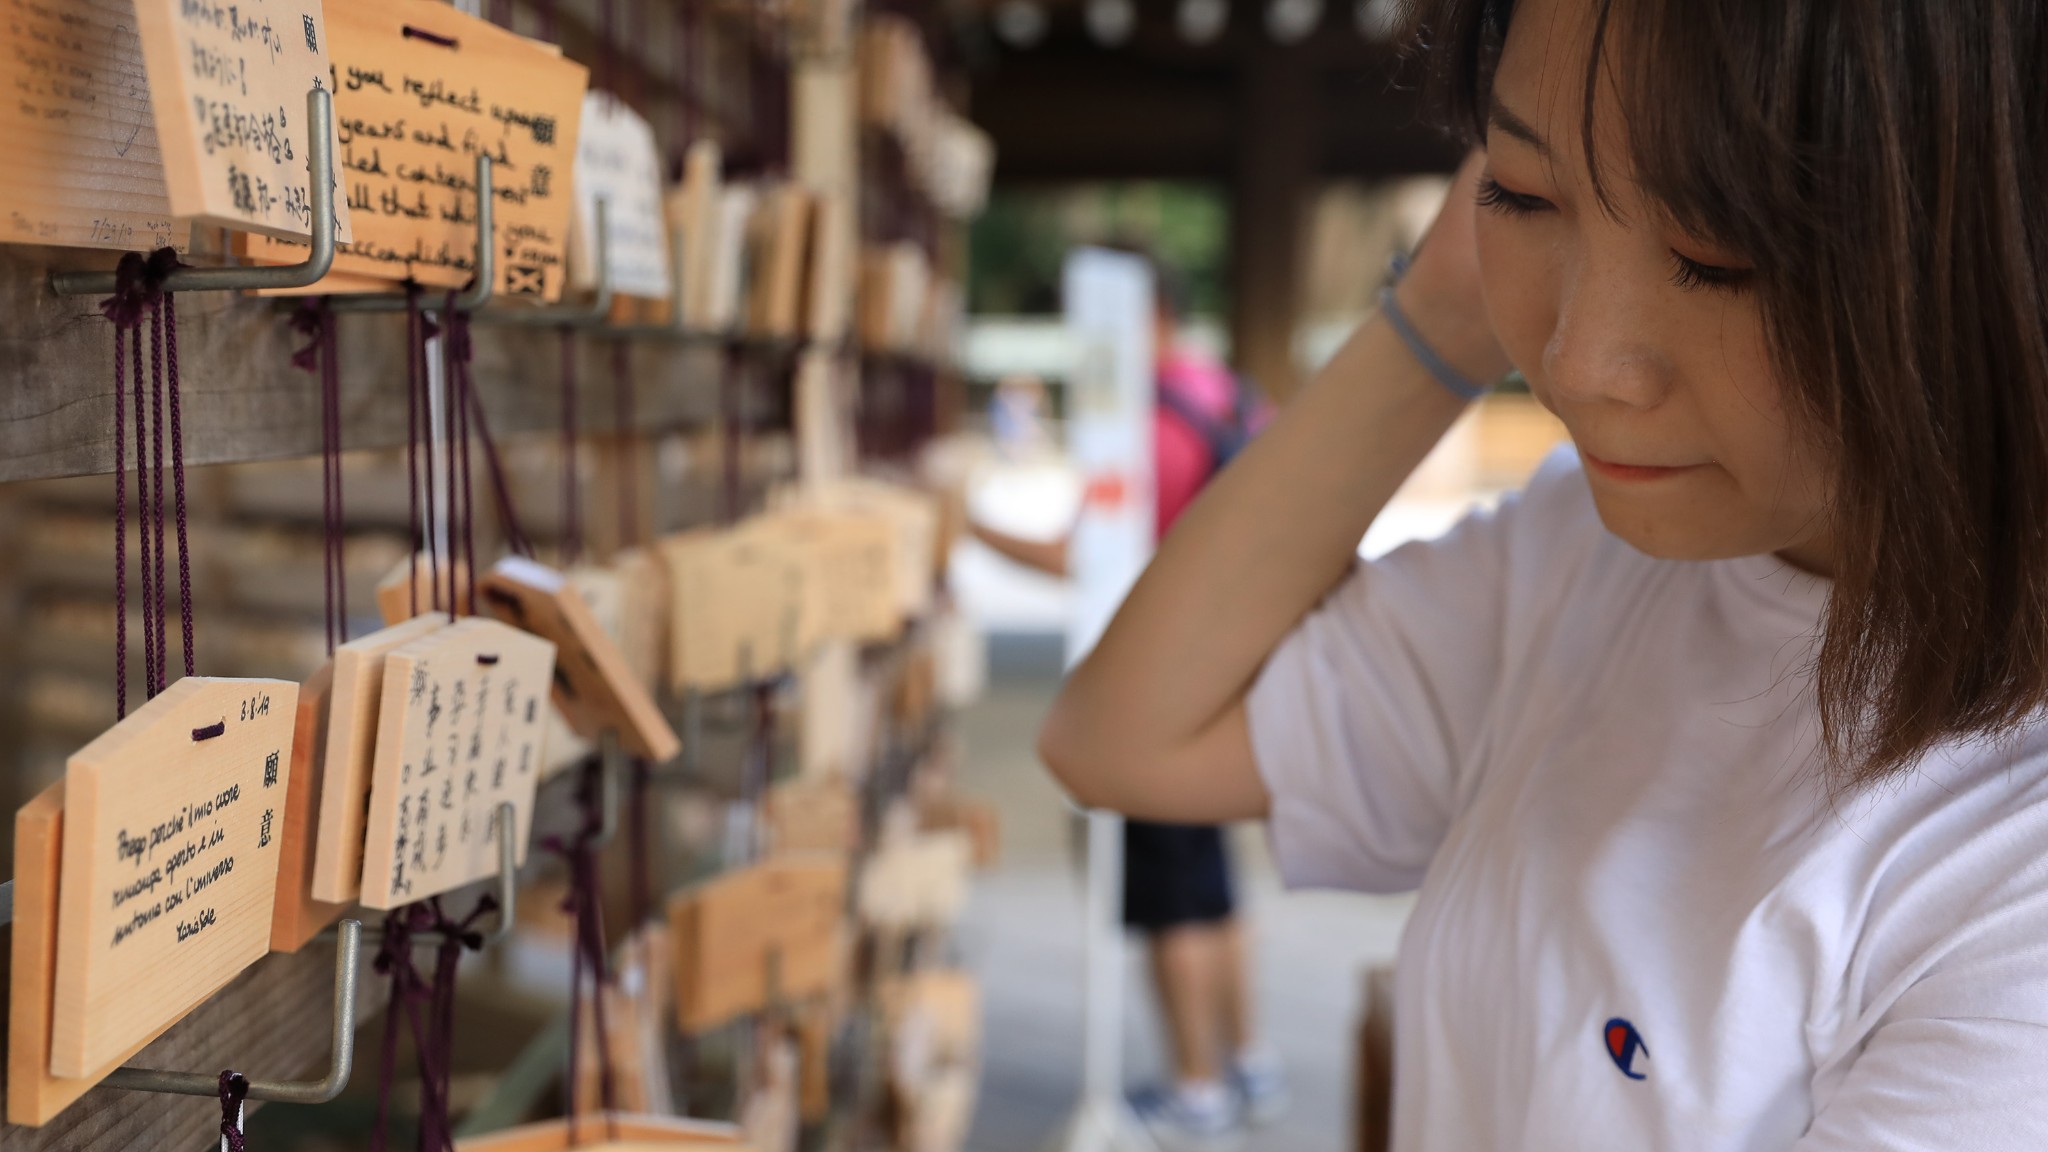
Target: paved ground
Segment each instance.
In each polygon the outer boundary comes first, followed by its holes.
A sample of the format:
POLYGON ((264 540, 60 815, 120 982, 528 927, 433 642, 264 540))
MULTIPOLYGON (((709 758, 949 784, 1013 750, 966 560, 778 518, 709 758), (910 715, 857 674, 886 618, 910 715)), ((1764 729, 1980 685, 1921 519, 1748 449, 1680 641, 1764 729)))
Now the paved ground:
MULTIPOLYGON (((1032 755, 1032 739, 1055 686, 1045 648, 998 645, 989 695, 963 717, 967 788, 1003 808, 1004 857, 1000 871, 980 879, 959 939, 965 959, 982 978, 987 1008, 983 1093, 969 1147, 972 1152, 1040 1152, 1074 1104, 1080 1065, 1081 903, 1067 811, 1032 755)), ((1348 1101, 1359 970, 1391 956, 1407 902, 1324 893, 1283 894, 1274 878, 1257 829, 1241 829, 1238 855, 1254 928, 1260 1003, 1269 1037, 1288 1064, 1297 1104, 1285 1121, 1253 1135, 1247 1151, 1332 1152, 1350 1146, 1348 1101)), ((1126 1068, 1133 1084, 1155 1076, 1160 1063, 1156 1021, 1133 954, 1127 978, 1126 1068)))

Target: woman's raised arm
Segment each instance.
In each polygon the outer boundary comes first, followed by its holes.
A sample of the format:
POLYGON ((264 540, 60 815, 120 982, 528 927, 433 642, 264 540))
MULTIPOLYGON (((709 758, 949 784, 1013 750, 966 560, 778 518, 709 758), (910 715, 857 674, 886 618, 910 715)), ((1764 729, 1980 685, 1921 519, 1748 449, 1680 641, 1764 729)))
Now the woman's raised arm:
MULTIPOLYGON (((1300 619, 1346 574, 1367 528, 1465 406, 1422 367, 1383 316, 1371 317, 1178 521, 1091 654, 1073 671, 1040 735, 1039 752, 1078 802, 1155 820, 1207 823, 1264 815, 1268 798, 1253 761, 1243 701, 1266 658, 1300 619)), ((1396 292, 1401 309, 1435 350, 1470 379, 1495 379, 1509 367, 1485 320, 1472 237, 1473 192, 1482 157, 1476 154, 1461 170, 1434 227, 1396 292)))

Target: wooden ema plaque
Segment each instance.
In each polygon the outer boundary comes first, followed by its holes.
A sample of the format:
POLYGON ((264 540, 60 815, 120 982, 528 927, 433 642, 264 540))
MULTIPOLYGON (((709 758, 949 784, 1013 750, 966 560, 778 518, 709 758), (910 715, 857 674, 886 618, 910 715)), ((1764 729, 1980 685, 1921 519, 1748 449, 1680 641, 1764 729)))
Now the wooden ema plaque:
POLYGON ((57 1077, 84 1077, 123 1057, 209 996, 268 951, 298 690, 290 681, 186 677, 73 755, 67 765, 57 972, 49 1071, 57 1077))
POLYGON ((719 689, 774 672, 796 656, 802 641, 805 571, 782 538, 753 526, 730 530, 686 532, 665 538, 658 543, 670 575, 670 677, 674 689, 719 689))
POLYGON ((83 1078, 52 1077, 49 1068, 58 932, 59 877, 61 870, 64 781, 57 781, 18 811, 15 824, 14 919, 12 930, 6 1105, 7 1123, 41 1127, 169 1028, 168 1022, 83 1078))
POLYGON ((333 660, 331 702, 322 731, 317 778, 315 835, 309 894, 314 900, 354 902, 360 893, 364 843, 387 655, 397 648, 446 628, 449 618, 440 613, 429 613, 338 646, 333 660))
POLYGON ((570 251, 571 285, 585 290, 597 287, 596 248, 596 206, 601 199, 606 205, 606 253, 614 290, 623 295, 651 300, 667 300, 672 292, 669 239, 663 202, 662 163, 651 126, 622 100, 608 92, 589 91, 584 97, 575 170, 576 209, 570 251))
POLYGON ((776 998, 792 1001, 826 993, 833 987, 840 963, 847 876, 843 859, 789 856, 730 872, 675 895, 669 906, 678 1023, 684 1033, 699 1033, 746 1014, 765 1011, 776 998))
POLYGON ((716 140, 698 139, 686 151, 682 184, 667 194, 664 204, 671 240, 677 290, 681 293, 684 326, 696 331, 710 328, 709 302, 719 206, 722 195, 722 152, 716 140))
MULTIPOLYGON (((423 551, 394 566, 379 582, 376 588, 376 598, 381 618, 386 625, 394 625, 415 617, 415 603, 420 613, 445 611, 447 605, 438 603, 436 593, 437 577, 441 601, 447 598, 446 589, 449 577, 447 563, 437 566, 423 551)), ((473 615, 468 593, 467 563, 459 559, 448 562, 453 564, 455 585, 455 616, 473 615)))
POLYGON ((621 650, 630 671, 643 685, 666 683, 670 604, 668 571, 658 551, 632 547, 618 552, 612 562, 619 586, 621 619, 633 622, 619 636, 621 650))
MULTIPOLYGON (((132 0, 10 0, 0 27, 0 137, 9 142, 10 155, 0 170, 0 239, 13 243, 137 250, 188 246, 190 227, 172 216, 132 0)), ((302 90, 293 109, 305 107, 302 90)))
POLYGON ((360 902, 384 911, 486 878, 498 870, 497 806, 508 801, 514 804, 517 859, 524 860, 542 754, 542 724, 554 663, 553 644, 490 619, 466 618, 395 649, 386 656, 365 844, 360 902))
POLYGON ((330 660, 300 686, 291 753, 291 768, 283 810, 281 843, 270 942, 271 951, 295 952, 349 908, 349 903, 317 900, 311 892, 329 723, 334 667, 330 660))
POLYGON ((577 734, 593 740, 606 730, 616 730, 626 751, 661 764, 680 753, 680 740, 662 714, 646 685, 631 674, 619 647, 560 573, 523 557, 507 557, 498 562, 480 584, 478 594, 488 611, 500 619, 550 640, 556 649, 553 699, 577 734))
POLYGON ((916 833, 889 840, 870 856, 860 876, 859 904, 862 920, 877 927, 906 931, 947 925, 956 920, 966 900, 973 848, 967 833, 957 831, 916 833))
MULTIPOLYGON (((493 162, 497 290, 501 295, 554 301, 563 289, 573 170, 587 71, 558 52, 432 0, 347 0, 327 7, 328 52, 334 64, 339 178, 353 221, 354 241, 339 247, 332 269, 341 276, 415 281, 432 288, 460 288, 472 278, 476 237, 476 160, 486 153, 493 162)), ((262 262, 289 263, 304 259, 305 246, 252 236, 244 252, 262 262)), ((321 294, 338 288, 324 279, 301 293, 321 294)))
POLYGON ((902 627, 895 592, 895 536, 890 522, 878 516, 839 512, 828 513, 806 510, 789 510, 761 518, 761 529, 779 534, 811 575, 802 582, 805 595, 802 636, 805 644, 827 638, 879 642, 893 638, 902 627))
POLYGON ((771 849, 777 853, 810 853, 823 852, 850 854, 858 847, 860 828, 859 800, 851 784, 841 777, 811 780, 797 779, 776 783, 767 792, 766 803, 771 849))
MULTIPOLYGON (((319 0, 134 0, 134 19, 140 30, 171 213, 200 223, 287 237, 308 237, 312 226, 306 99, 309 90, 332 84, 319 0)), ((337 240, 350 240, 348 206, 337 197, 334 210, 337 240)))
POLYGON ((571 1120, 548 1120, 455 1141, 456 1152, 603 1152, 639 1152, 656 1149, 671 1152, 699 1149, 729 1152, 743 1146, 739 1130, 732 1125, 673 1117, 614 1113, 583 1114, 571 1120))
POLYGON ((798 333, 808 261, 814 202, 810 192, 792 182, 780 182, 764 188, 748 229, 749 267, 754 270, 748 285, 746 328, 750 333, 773 338, 794 338, 798 333))

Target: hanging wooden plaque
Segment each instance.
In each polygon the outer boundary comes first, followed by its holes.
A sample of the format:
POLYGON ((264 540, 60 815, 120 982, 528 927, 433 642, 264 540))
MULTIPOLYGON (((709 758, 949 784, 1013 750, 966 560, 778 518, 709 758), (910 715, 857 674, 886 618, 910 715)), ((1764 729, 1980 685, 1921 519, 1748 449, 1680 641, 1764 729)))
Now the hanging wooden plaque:
POLYGON ((12 929, 6 1096, 6 1117, 9 1124, 40 1126, 50 1121, 111 1072, 169 1028, 168 1023, 86 1076, 71 1079, 51 1076, 49 1062, 57 954, 59 877, 61 869, 64 783, 60 779, 18 811, 15 824, 14 917, 12 929))
POLYGON ((596 204, 606 202, 607 256, 615 292, 644 299, 665 300, 672 294, 669 241, 662 196, 662 163, 651 126, 620 98, 608 92, 592 91, 585 93, 575 170, 576 210, 570 250, 571 286, 586 289, 596 288, 596 204))
POLYGON ((360 901, 367 907, 384 910, 457 888, 495 874, 498 864, 497 807, 507 800, 514 805, 516 858, 524 860, 540 766, 545 693, 554 673, 554 645, 493 620, 467 618, 393 650, 386 656, 366 835, 360 901))
POLYGON ((608 729, 616 730, 627 752, 661 763, 680 753, 680 741, 644 684, 629 671, 618 646, 559 572, 516 555, 502 559, 481 582, 478 593, 486 608, 498 618, 549 640, 556 648, 553 700, 579 735, 592 740, 608 729))
POLYGON ((672 242, 672 259, 676 272, 677 288, 682 294, 684 324, 695 331, 710 328, 709 298, 722 178, 722 153, 717 141, 702 138, 692 143, 686 152, 683 182, 665 196, 665 209, 672 242))
POLYGON ((619 586, 621 619, 633 622, 620 632, 620 647, 632 674, 646 685, 666 683, 670 605, 668 569, 656 549, 630 548, 616 554, 612 562, 619 586))
POLYGON ((909 930, 947 925, 957 919, 966 899, 973 852, 972 841, 960 830, 918 833, 885 843, 867 859, 859 881, 859 910, 863 922, 882 928, 909 930))
POLYGON ((267 952, 299 687, 286 681, 186 677, 72 756, 67 766, 57 979, 50 1070, 56 1076, 86 1077, 186 1013, 267 952))
POLYGON ((387 655, 393 650, 447 627, 448 617, 440 613, 428 613, 338 646, 334 656, 332 699, 323 733, 310 895, 323 901, 348 902, 358 898, 363 867, 363 850, 387 655))
MULTIPOLYGON (((476 235, 475 160, 486 153, 493 161, 497 290, 501 295, 554 301, 563 289, 571 187, 587 71, 557 51, 431 0, 349 0, 329 6, 326 19, 336 83, 340 179, 353 220, 355 240, 339 249, 332 268, 344 276, 411 279, 429 287, 460 288, 472 278, 476 235)), ((245 253, 260 262, 287 263, 304 259, 304 246, 264 237, 251 237, 245 253)), ((325 279, 302 292, 319 295, 332 289, 325 279)))
MULTIPOLYGON (((395 625, 423 612, 445 611, 449 573, 447 565, 438 565, 424 552, 417 552, 408 560, 401 560, 377 583, 376 596, 381 618, 386 625, 395 625)), ((468 564, 458 559, 446 563, 453 565, 455 592, 455 616, 473 615, 468 592, 468 564)))
POLYGON ((138 250, 172 246, 184 252, 189 242, 190 225, 174 218, 169 201, 132 0, 73 0, 33 3, 13 0, 0 23, 0 136, 10 143, 9 159, 0 166, 0 240, 13 243, 138 250))
POLYGON ((719 689, 778 671, 798 656, 805 643, 806 568, 786 537, 752 522, 736 530, 686 532, 664 538, 658 545, 668 566, 670 579, 670 678, 675 689, 719 689))
POLYGON ((282 816, 282 835, 270 946, 272 951, 294 953, 349 908, 349 903, 319 901, 311 891, 324 775, 335 662, 330 660, 300 686, 291 754, 291 767, 282 816))
MULTIPOLYGON (((135 24, 140 29, 171 212, 201 223, 286 237, 307 237, 312 225, 306 102, 308 90, 332 85, 321 2, 315 0, 134 0, 135 24)), ((338 241, 351 239, 346 198, 337 197, 333 212, 338 241)))
POLYGON ((841 958, 847 871, 843 858, 789 856, 726 873, 675 896, 669 907, 679 1027, 686 1033, 702 1032, 740 1016, 770 1008, 777 998, 791 1002, 831 990, 841 958))
POLYGON ((828 852, 849 855, 858 847, 860 828, 859 799, 851 784, 839 777, 820 779, 795 779, 777 783, 768 790, 766 801, 771 849, 775 854, 828 852))

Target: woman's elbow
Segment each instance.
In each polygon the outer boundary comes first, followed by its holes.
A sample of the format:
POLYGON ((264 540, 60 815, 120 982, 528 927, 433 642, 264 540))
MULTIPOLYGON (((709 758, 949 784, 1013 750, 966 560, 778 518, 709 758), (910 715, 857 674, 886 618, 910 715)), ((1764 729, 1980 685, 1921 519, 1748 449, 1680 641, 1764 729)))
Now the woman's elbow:
POLYGON ((1100 766, 1091 763, 1092 740, 1086 735, 1083 724, 1073 715, 1074 707, 1063 692, 1040 729, 1037 742, 1038 754, 1050 773, 1077 804, 1089 808, 1108 806, 1108 802, 1101 786, 1104 782, 1100 766))

